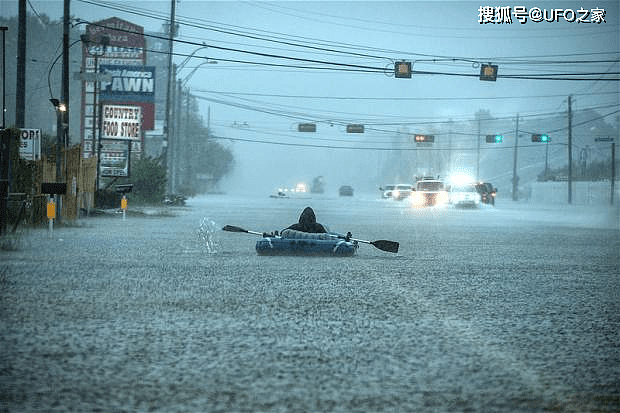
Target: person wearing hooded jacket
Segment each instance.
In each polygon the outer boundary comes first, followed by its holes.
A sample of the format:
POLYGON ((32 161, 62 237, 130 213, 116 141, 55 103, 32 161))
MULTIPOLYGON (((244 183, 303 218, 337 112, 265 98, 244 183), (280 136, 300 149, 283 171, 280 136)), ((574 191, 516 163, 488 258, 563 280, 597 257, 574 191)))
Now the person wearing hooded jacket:
POLYGON ((312 233, 327 233, 327 230, 320 223, 316 222, 316 217, 314 212, 311 207, 306 207, 302 212, 299 218, 298 223, 292 225, 286 228, 287 229, 305 232, 312 233))

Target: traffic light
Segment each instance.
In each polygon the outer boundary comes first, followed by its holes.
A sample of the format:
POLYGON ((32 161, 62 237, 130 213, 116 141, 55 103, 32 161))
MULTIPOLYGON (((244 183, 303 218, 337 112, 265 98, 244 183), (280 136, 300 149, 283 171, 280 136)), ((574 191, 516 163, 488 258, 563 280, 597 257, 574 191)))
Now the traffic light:
POLYGON ((489 81, 496 81, 497 76, 498 66, 497 65, 487 64, 482 64, 480 68, 480 80, 489 81))
POLYGON ((541 142, 546 143, 550 140, 548 135, 544 134, 532 134, 532 142, 541 142))
POLYGON ((348 124, 346 127, 346 132, 349 133, 364 133, 364 125, 362 124, 348 124))
POLYGON ((429 143, 433 143, 434 141, 434 135, 428 135, 416 134, 415 137, 415 142, 418 143, 422 143, 424 142, 429 143))
POLYGON ((301 132, 316 132, 316 124, 314 123, 299 123, 298 126, 298 131, 301 132))
POLYGON ((486 142, 489 143, 499 143, 503 142, 503 135, 486 135, 486 142))
POLYGON ((399 61, 394 63, 394 70, 395 78, 410 78, 412 77, 411 62, 405 61, 399 61))

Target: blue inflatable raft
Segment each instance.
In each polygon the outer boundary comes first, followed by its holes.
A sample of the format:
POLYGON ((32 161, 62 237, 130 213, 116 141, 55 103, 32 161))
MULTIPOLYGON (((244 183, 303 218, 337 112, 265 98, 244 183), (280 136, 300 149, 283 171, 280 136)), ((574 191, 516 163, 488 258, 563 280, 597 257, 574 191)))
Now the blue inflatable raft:
POLYGON ((342 235, 334 233, 322 234, 307 233, 293 230, 285 230, 279 235, 267 235, 256 242, 256 250, 259 255, 291 255, 314 256, 329 256, 348 257, 354 255, 358 247, 358 243, 355 241, 346 240, 342 235))

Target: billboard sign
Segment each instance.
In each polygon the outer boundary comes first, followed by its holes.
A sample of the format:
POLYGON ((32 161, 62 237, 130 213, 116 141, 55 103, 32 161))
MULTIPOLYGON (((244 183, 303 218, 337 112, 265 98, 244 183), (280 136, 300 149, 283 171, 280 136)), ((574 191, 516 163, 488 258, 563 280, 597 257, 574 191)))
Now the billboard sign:
POLYGON ((109 44, 110 54, 116 57, 127 58, 144 58, 144 50, 145 46, 144 29, 143 27, 121 19, 114 17, 89 24, 86 29, 88 36, 92 39, 93 43, 100 43, 103 36, 109 37, 109 44))
POLYGON ((104 104, 102 108, 102 126, 101 135, 102 139, 109 139, 132 140, 141 141, 142 110, 140 106, 121 105, 116 105, 104 104))
MULTIPOLYGON (((146 43, 143 27, 115 17, 87 24, 85 33, 89 41, 82 44, 82 88, 81 133, 83 148, 83 157, 88 158, 97 152, 97 137, 106 138, 101 127, 103 119, 98 116, 103 104, 140 107, 139 130, 141 136, 144 130, 154 130, 154 74, 154 67, 146 67, 146 43), (103 49, 104 38, 108 39, 108 46, 103 49), (101 69, 108 65, 107 71, 101 69), (110 71, 118 76, 112 77, 110 71), (97 90, 102 87, 101 93, 97 90), (107 80, 104 76, 110 76, 107 80)), ((140 157, 142 148, 142 136, 135 138, 135 118, 125 122, 107 118, 108 134, 108 139, 130 139, 132 150, 135 156, 140 157)), ((105 147, 101 156, 105 156, 105 147)))
POLYGON ((154 102, 155 88, 155 66, 103 65, 100 65, 100 72, 111 75, 111 81, 107 82, 101 82, 100 93, 100 97, 101 101, 112 101, 116 103, 123 102, 154 102))
POLYGON ((20 129, 20 139, 19 152, 22 159, 33 161, 41 158, 41 133, 40 129, 20 129))
POLYGON ((119 141, 102 141, 102 149, 100 167, 100 176, 105 177, 129 177, 130 153, 130 146, 131 142, 127 141, 123 142, 119 141))

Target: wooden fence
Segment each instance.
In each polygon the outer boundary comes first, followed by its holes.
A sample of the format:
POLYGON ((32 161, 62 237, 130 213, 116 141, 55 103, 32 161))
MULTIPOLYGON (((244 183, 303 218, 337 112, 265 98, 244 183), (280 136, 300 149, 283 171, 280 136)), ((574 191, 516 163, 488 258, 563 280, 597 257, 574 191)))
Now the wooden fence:
MULTIPOLYGON (((62 198, 62 220, 74 220, 78 218, 82 208, 87 209, 93 207, 94 199, 97 161, 95 157, 86 159, 82 158, 80 145, 63 151, 63 164, 67 166, 64 172, 63 180, 67 185, 67 192, 62 198)), ((35 183, 35 188, 39 191, 36 195, 40 195, 41 183, 48 182, 56 182, 56 164, 55 160, 43 158, 41 161, 41 172, 40 181, 35 183)), ((33 223, 41 219, 41 217, 33 217, 33 223)), ((41 213, 46 211, 39 211, 37 215, 41 213)), ((39 210, 39 207, 33 210, 39 210)))

